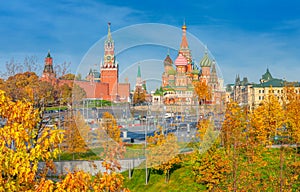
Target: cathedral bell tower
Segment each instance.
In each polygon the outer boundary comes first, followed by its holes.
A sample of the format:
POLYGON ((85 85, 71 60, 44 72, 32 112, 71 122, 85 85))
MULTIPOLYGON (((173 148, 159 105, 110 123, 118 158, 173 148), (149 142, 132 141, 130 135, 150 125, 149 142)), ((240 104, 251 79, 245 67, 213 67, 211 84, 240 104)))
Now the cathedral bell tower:
POLYGON ((190 51, 189 47, 186 34, 187 28, 185 24, 185 22, 182 27, 182 40, 180 46, 179 53, 177 54, 182 54, 186 59, 188 63, 187 64, 187 72, 191 72, 192 70, 192 60, 191 49, 190 51))
POLYGON ((109 87, 109 94, 115 101, 118 94, 118 65, 116 62, 114 52, 114 42, 112 38, 110 28, 111 24, 109 22, 108 24, 108 30, 107 39, 105 40, 104 49, 104 62, 101 62, 100 66, 102 67, 100 68, 101 74, 101 82, 106 83, 108 83, 109 87))

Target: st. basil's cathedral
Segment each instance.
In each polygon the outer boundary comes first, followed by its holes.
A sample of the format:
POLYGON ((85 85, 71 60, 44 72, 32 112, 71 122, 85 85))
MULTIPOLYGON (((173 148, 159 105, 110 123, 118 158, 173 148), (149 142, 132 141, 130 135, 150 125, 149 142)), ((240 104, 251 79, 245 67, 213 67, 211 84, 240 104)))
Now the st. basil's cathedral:
POLYGON ((223 81, 218 77, 216 68, 216 64, 214 60, 211 60, 206 49, 204 55, 199 64, 201 70, 193 61, 191 51, 189 48, 186 32, 187 28, 185 24, 182 27, 182 38, 180 46, 177 57, 175 60, 174 65, 169 53, 166 57, 164 61, 164 71, 162 75, 162 85, 163 95, 154 95, 152 99, 153 105, 157 102, 167 104, 165 105, 180 104, 189 105, 196 104, 197 100, 196 96, 194 92, 194 88, 193 83, 199 81, 206 83, 211 89, 212 93, 212 97, 211 101, 207 101, 207 103, 212 104, 219 104, 221 101, 225 93, 222 89, 223 85, 223 81))

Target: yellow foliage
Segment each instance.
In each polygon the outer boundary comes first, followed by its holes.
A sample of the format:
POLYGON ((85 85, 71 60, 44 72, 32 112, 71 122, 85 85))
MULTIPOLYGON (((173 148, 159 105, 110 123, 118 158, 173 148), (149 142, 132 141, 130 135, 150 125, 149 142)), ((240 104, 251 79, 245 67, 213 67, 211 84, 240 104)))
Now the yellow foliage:
POLYGON ((146 100, 146 91, 141 87, 137 87, 135 91, 134 90, 133 101, 134 104, 141 103, 145 102, 146 100))
POLYGON ((86 173, 83 171, 76 171, 73 173, 68 173, 62 181, 56 183, 56 188, 55 192, 61 192, 70 191, 75 192, 90 191, 90 187, 92 184, 90 183, 92 183, 90 174, 86 173))
MULTIPOLYGON (((104 112, 103 115, 102 119, 103 121, 100 128, 101 130, 105 131, 107 139, 111 139, 117 142, 119 142, 121 141, 120 134, 120 130, 117 125, 117 122, 113 115, 108 112, 104 112)), ((101 137, 103 138, 103 134, 102 137, 100 134, 100 138, 101 137)))
POLYGON ((257 141, 259 141, 264 144, 268 144, 272 143, 273 140, 276 135, 280 135, 282 133, 277 130, 282 128, 283 127, 285 118, 283 109, 277 98, 273 94, 269 94, 263 101, 260 106, 255 109, 251 115, 251 126, 253 130, 252 131, 255 136, 257 141))
POLYGON ((147 152, 146 157, 147 155, 147 165, 154 168, 158 170, 162 170, 166 176, 166 183, 167 181, 168 183, 170 170, 177 164, 181 162, 180 158, 178 157, 179 151, 179 147, 177 143, 177 137, 173 134, 164 135, 162 129, 160 127, 160 131, 155 133, 155 135, 147 138, 148 145, 147 152))
POLYGON ((286 98, 285 113, 285 120, 287 127, 289 130, 292 138, 295 143, 300 143, 300 99, 300 95, 295 92, 295 88, 293 87, 285 87, 286 98))
POLYGON ((109 172, 108 170, 103 173, 99 173, 96 175, 92 186, 94 191, 103 191, 112 192, 125 191, 129 191, 128 189, 124 189, 123 186, 123 182, 124 178, 122 174, 114 172, 109 172))
POLYGON ((71 113, 69 113, 65 120, 64 125, 65 133, 64 142, 65 150, 68 152, 73 154, 73 160, 74 158, 74 153, 82 153, 87 151, 90 139, 90 128, 88 124, 86 124, 83 118, 79 112, 75 114, 71 113))
POLYGON ((198 96, 198 100, 201 101, 205 101, 203 102, 210 101, 212 98, 212 92, 211 87, 206 84, 205 82, 198 81, 193 83, 194 87, 194 90, 197 96, 198 96))
POLYGON ((230 166, 230 161, 226 158, 225 151, 220 148, 217 147, 218 143, 216 143, 205 153, 200 153, 196 150, 192 155, 192 170, 195 177, 195 181, 198 183, 205 184, 207 188, 209 191, 216 190, 221 182, 224 182, 231 171, 230 166))
POLYGON ((233 145, 236 147, 241 147, 243 144, 243 140, 245 140, 245 131, 247 126, 246 115, 240 106, 235 102, 229 102, 227 106, 225 114, 225 119, 222 125, 222 131, 221 133, 222 143, 228 152, 233 145))
MULTIPOLYGON (((0 174, 0 190, 9 191, 23 191, 30 190, 37 186, 36 180, 38 164, 39 159, 46 161, 52 158, 56 158, 59 152, 58 145, 62 140, 62 131, 56 128, 44 127, 37 129, 40 121, 39 116, 39 111, 35 109, 30 102, 20 101, 13 102, 6 96, 4 92, 0 90, 0 116, 5 122, 4 126, 0 130, 0 151, 1 149, 0 158, 0 169, 2 174, 0 174)), ((43 182, 41 183, 50 186, 50 182, 43 182)))

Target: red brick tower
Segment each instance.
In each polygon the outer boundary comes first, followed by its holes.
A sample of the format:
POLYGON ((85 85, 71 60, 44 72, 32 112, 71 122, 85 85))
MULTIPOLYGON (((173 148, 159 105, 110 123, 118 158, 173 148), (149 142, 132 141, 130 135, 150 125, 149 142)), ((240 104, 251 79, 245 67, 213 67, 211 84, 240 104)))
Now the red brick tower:
POLYGON ((47 57, 45 59, 45 63, 43 73, 41 79, 41 80, 49 82, 53 84, 57 83, 56 75, 53 69, 53 60, 50 54, 50 51, 48 51, 47 57))
POLYGON ((118 66, 115 60, 114 49, 114 42, 111 35, 110 28, 110 23, 108 23, 108 33, 107 38, 104 45, 104 61, 101 65, 101 82, 103 83, 107 83, 109 86, 109 94, 112 98, 112 100, 116 100, 118 93, 118 66))

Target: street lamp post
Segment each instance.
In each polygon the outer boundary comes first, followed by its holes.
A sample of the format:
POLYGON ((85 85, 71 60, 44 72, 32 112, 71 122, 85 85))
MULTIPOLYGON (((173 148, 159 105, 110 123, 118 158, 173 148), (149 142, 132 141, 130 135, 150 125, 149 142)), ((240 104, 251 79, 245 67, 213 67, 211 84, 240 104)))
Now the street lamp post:
POLYGON ((101 96, 100 100, 101 106, 101 110, 102 108, 103 98, 101 96))
MULTIPOLYGON (((145 147, 144 145, 145 149, 145 183, 147 186, 148 182, 148 176, 147 161, 147 152, 146 154, 147 148, 147 126, 144 126, 145 130, 145 147)), ((148 121, 147 122, 147 117, 146 120, 146 125, 148 121)))
MULTIPOLYGON (((59 104, 58 117, 59 115, 58 120, 58 126, 60 130, 61 128, 61 124, 60 126, 61 119, 60 115, 61 105, 61 98, 62 100, 61 96, 59 100, 59 104)), ((61 150, 61 147, 59 142, 58 148, 59 146, 59 150, 61 150)), ((61 159, 60 153, 59 154, 59 163, 61 159)))

